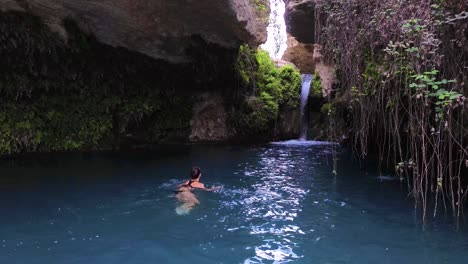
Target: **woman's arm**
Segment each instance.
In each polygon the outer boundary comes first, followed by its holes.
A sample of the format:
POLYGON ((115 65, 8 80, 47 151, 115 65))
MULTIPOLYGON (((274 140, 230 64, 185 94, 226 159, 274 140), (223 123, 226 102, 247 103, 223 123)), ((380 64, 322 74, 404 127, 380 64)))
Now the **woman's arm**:
POLYGON ((197 184, 193 186, 193 187, 207 191, 213 191, 217 190, 221 188, 221 186, 215 186, 210 188, 204 187, 206 186, 202 183, 197 182, 197 184))
POLYGON ((213 191, 217 190, 221 188, 221 186, 216 186, 209 188, 205 188, 206 191, 213 191))

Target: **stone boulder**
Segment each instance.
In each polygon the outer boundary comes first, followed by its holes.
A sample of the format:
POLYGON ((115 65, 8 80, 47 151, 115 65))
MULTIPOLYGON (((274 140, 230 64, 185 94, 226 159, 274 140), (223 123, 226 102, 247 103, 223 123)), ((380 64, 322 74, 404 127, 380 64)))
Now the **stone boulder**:
POLYGON ((226 48, 237 48, 241 42, 256 46, 266 41, 266 27, 269 9, 267 1, 262 1, 265 5, 260 9, 258 3, 248 0, 144 0, 0 0, 0 11, 21 10, 39 16, 54 31, 66 38, 66 32, 63 27, 63 18, 70 18, 76 21, 81 30, 88 33, 92 33, 100 42, 116 47, 122 47, 145 54, 151 57, 164 59, 173 62, 185 62, 191 60, 187 53, 191 37, 200 37, 208 43, 214 43, 226 48))
POLYGON ((314 73, 315 69, 314 50, 314 44, 306 44, 298 42, 295 38, 288 34, 287 47, 285 52, 282 57, 282 60, 288 61, 292 63, 299 69, 301 73, 314 73))
POLYGON ((284 0, 286 6, 285 11, 285 17, 287 32, 297 39, 301 43, 315 43, 315 8, 317 0, 284 0))

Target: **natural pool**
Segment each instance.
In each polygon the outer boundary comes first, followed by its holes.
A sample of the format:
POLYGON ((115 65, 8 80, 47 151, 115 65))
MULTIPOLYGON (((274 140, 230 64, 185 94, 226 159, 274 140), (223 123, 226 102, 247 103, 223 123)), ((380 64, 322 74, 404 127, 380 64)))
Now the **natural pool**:
POLYGON ((468 263, 468 235, 463 226, 456 232, 451 216, 442 215, 429 221, 424 228, 411 200, 407 198, 404 184, 386 177, 379 177, 372 165, 362 163, 362 169, 346 150, 338 148, 338 176, 332 175, 331 144, 296 144, 292 143, 257 146, 173 145, 147 150, 95 153, 41 155, 34 157, 26 157, 20 161, 3 161, 0 166, 0 263, 101 263, 285 263, 468 263), (177 201, 173 192, 174 186, 186 179, 192 165, 201 166, 203 173, 202 180, 207 185, 223 185, 222 191, 216 193, 196 192, 201 203, 187 215, 176 215, 177 201))

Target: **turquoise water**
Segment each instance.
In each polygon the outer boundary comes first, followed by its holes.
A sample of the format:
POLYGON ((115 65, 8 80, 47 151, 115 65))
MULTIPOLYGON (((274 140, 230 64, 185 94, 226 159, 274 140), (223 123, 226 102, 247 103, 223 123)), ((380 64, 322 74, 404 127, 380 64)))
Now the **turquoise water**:
POLYGON ((411 200, 407 198, 405 187, 390 177, 380 177, 371 164, 358 164, 344 149, 339 149, 338 173, 336 177, 332 174, 331 145, 304 145, 291 143, 262 146, 168 146, 153 150, 104 153, 60 154, 27 157, 19 161, 5 161, 0 164, 0 263, 113 263, 406 263, 466 263, 468 255, 468 236, 463 226, 456 231, 451 217, 442 214, 423 226, 411 200), (202 180, 207 185, 222 185, 222 191, 213 193, 195 192, 200 204, 187 215, 178 215, 175 210, 179 204, 173 192, 174 186, 186 178, 192 164, 202 167, 202 180))

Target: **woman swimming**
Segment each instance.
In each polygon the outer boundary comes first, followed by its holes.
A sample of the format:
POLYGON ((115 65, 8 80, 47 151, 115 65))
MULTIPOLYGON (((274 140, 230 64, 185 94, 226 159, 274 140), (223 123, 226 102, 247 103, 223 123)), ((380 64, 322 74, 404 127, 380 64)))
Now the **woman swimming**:
POLYGON ((199 167, 192 167, 190 175, 191 175, 190 179, 186 181, 182 184, 178 186, 178 190, 176 192, 176 198, 183 204, 176 208, 176 212, 179 214, 188 214, 190 210, 198 204, 199 202, 195 195, 192 192, 193 190, 198 189, 208 191, 213 191, 219 189, 219 187, 206 188, 203 183, 200 182, 201 175, 201 171, 199 167))
POLYGON ((200 182, 201 175, 201 171, 199 167, 193 167, 191 170, 191 178, 179 186, 178 192, 189 191, 193 190, 194 189, 200 189, 208 191, 213 191, 219 189, 219 187, 207 188, 205 187, 203 183, 200 182))

